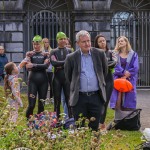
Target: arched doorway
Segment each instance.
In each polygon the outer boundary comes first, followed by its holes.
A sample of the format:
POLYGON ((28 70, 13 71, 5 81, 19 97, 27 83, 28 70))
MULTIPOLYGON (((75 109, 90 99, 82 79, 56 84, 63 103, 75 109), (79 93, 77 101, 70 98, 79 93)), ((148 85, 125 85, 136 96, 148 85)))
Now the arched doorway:
POLYGON ((25 2, 25 4, 24 8, 27 12, 27 16, 26 14, 24 25, 25 35, 24 37, 27 44, 23 44, 25 45, 25 51, 28 51, 32 49, 32 47, 31 42, 33 37, 38 34, 45 38, 45 37, 50 39, 51 47, 53 48, 57 48, 56 37, 57 32, 61 31, 66 33, 66 35, 70 38, 74 37, 73 36, 71 33, 73 27, 72 23, 71 18, 70 8, 72 8, 72 4, 71 1, 67 0, 36 0, 38 1, 33 0, 29 0, 25 2))
MULTIPOLYGON (((56 36, 57 32, 61 31, 65 33, 71 40, 73 37, 72 31, 73 29, 73 21, 70 20, 72 19, 71 16, 70 9, 72 9, 73 5, 71 1, 69 0, 26 0, 24 4, 24 9, 26 13, 25 17, 24 18, 24 53, 26 53, 28 51, 32 50, 32 40, 35 35, 37 35, 37 34, 42 36, 42 38, 46 38, 50 39, 50 44, 52 48, 56 48, 57 47, 56 36)), ((25 81, 27 78, 27 74, 24 74, 25 81)))
POLYGON ((112 18, 111 23, 111 49, 113 49, 115 45, 117 38, 122 35, 122 36, 126 36, 126 37, 130 38, 130 43, 133 39, 133 14, 130 12, 124 11, 120 11, 116 13, 115 13, 112 18))
POLYGON ((56 40, 56 36, 57 32, 61 31, 65 32, 68 37, 70 37, 71 30, 70 13, 68 12, 52 12, 48 10, 42 10, 38 12, 30 12, 29 11, 29 15, 31 13, 32 18, 30 20, 29 18, 28 27, 29 41, 31 41, 35 34, 36 35, 41 35, 44 39, 45 37, 49 39, 50 39, 51 46, 52 48, 56 48, 57 46, 56 40))

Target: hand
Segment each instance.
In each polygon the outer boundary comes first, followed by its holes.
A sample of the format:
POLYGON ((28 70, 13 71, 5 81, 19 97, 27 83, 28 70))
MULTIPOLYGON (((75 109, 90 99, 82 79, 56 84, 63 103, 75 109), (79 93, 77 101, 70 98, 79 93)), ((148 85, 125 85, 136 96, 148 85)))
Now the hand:
POLYGON ((34 51, 30 51, 26 53, 27 58, 28 57, 32 57, 34 53, 35 55, 35 52, 34 51))
POLYGON ((27 69, 29 69, 33 68, 33 64, 31 63, 27 63, 26 66, 27 69))
POLYGON ((44 62, 44 64, 46 64, 50 63, 49 59, 46 59, 44 62))
POLYGON ((50 56, 50 53, 49 52, 45 52, 41 54, 48 57, 50 56))
POLYGON ((124 76, 120 78, 125 79, 128 77, 124 76))
POLYGON ((30 57, 26 57, 22 60, 28 63, 29 61, 30 63, 30 57))
POLYGON ((57 60, 55 56, 53 54, 51 57, 51 60, 56 61, 57 60))
POLYGON ((131 75, 129 71, 125 71, 124 76, 126 76, 126 78, 130 77, 131 75))
POLYGON ((22 61, 19 65, 20 68, 23 68, 27 63, 28 62, 22 61))

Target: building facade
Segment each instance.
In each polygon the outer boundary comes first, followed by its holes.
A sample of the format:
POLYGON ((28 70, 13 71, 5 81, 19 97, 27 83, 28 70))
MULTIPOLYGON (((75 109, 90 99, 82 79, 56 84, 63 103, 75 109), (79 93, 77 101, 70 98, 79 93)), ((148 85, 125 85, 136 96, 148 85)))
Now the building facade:
POLYGON ((51 43, 51 47, 54 48, 57 46, 56 39, 56 34, 58 31, 62 31, 66 33, 73 43, 73 46, 76 47, 75 40, 75 34, 80 30, 84 29, 90 32, 92 39, 92 43, 93 43, 95 36, 100 33, 106 36, 110 49, 114 48, 116 40, 120 35, 124 35, 128 37, 132 45, 133 50, 137 52, 139 56, 139 65, 140 67, 138 83, 138 87, 143 88, 150 88, 150 0, 84 0, 0 0, 0 45, 4 45, 9 60, 18 63, 24 58, 26 52, 32 50, 32 38, 37 34, 41 35, 43 38, 45 37, 49 38, 51 43))

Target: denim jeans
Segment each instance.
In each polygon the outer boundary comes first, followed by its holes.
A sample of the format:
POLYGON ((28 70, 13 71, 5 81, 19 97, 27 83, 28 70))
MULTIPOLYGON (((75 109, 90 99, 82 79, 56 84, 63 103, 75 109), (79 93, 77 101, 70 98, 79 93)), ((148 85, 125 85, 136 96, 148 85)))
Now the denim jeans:
POLYGON ((62 88, 61 95, 61 101, 64 111, 65 115, 66 113, 66 118, 68 118, 68 109, 66 103, 64 93, 62 88))

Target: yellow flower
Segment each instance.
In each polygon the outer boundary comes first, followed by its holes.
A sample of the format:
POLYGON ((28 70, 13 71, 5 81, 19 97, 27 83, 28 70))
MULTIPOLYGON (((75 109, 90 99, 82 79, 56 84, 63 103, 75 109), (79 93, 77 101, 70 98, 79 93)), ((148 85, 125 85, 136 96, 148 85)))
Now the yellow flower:
POLYGON ((27 86, 25 82, 22 82, 22 86, 27 86))
POLYGON ((22 78, 18 78, 18 82, 22 82, 22 78))

